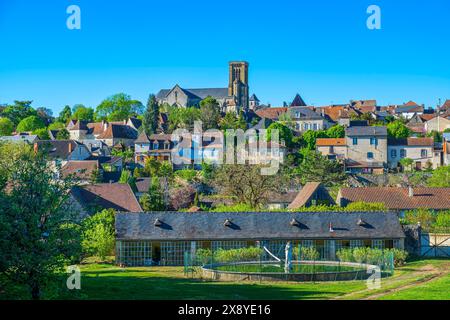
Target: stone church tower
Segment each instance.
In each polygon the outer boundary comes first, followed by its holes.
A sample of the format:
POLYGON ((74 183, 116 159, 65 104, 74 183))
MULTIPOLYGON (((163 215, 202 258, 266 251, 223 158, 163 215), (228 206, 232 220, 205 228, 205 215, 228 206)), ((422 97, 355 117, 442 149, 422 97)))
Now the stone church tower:
POLYGON ((248 75, 248 62, 242 61, 234 61, 229 63, 229 80, 228 95, 234 97, 236 102, 237 107, 242 109, 247 110, 249 106, 249 98, 248 75))

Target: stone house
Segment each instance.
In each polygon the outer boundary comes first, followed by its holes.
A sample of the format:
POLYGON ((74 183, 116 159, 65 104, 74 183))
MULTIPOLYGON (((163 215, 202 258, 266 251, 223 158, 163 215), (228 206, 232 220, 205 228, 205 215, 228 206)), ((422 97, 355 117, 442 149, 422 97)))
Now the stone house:
POLYGON ((442 116, 436 116, 431 119, 425 122, 425 129, 427 133, 430 133, 434 131, 441 132, 441 133, 446 130, 450 128, 450 119, 446 118, 442 116))
POLYGON ((415 169, 420 170, 427 168, 436 168, 441 164, 434 158, 434 142, 433 138, 413 138, 399 139, 389 139, 388 144, 388 166, 392 169, 400 167, 400 160, 404 158, 409 158, 414 161, 413 165, 415 169))
POLYGON ((346 159, 347 155, 347 147, 345 138, 317 138, 316 141, 316 150, 322 154, 330 159, 337 160, 341 160, 346 159))
POLYGON ((346 128, 346 144, 347 148, 346 165, 346 169, 352 172, 377 173, 383 173, 388 161, 387 152, 387 128, 380 126, 354 126, 346 128))
POLYGON ((327 129, 334 125, 334 124, 323 112, 323 116, 307 107, 291 107, 288 111, 294 124, 294 130, 298 132, 303 132, 309 130, 317 131, 327 129))

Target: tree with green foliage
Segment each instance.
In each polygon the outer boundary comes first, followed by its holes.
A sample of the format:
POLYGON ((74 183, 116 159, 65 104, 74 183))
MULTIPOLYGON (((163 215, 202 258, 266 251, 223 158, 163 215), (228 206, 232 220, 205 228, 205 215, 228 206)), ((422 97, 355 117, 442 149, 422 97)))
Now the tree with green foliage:
POLYGON ((115 238, 115 212, 111 209, 104 210, 89 217, 84 220, 82 226, 82 245, 83 253, 87 256, 93 256, 98 257, 103 260, 107 257, 114 254, 115 238))
POLYGON ((237 120, 236 125, 236 129, 241 129, 245 131, 247 128, 247 122, 244 116, 244 114, 243 110, 240 110, 237 120))
POLYGON ((109 97, 101 102, 97 107, 96 112, 96 117, 98 120, 117 121, 127 120, 128 118, 142 114, 143 108, 144 108, 141 102, 137 100, 133 100, 130 96, 124 93, 120 93, 109 97))
POLYGON ((238 165, 223 165, 217 169, 214 179, 213 185, 219 190, 222 195, 230 196, 237 200, 236 202, 249 205, 253 208, 257 208, 265 204, 271 192, 279 192, 285 182, 284 177, 280 175, 265 175, 261 174, 262 165, 238 165))
POLYGON ((36 113, 39 118, 43 121, 46 126, 47 126, 54 120, 53 115, 53 113, 51 109, 43 107, 39 107, 36 109, 36 113))
POLYGON ((156 133, 159 126, 159 108, 155 95, 151 94, 148 99, 146 111, 144 112, 143 119, 143 124, 144 130, 147 135, 155 134, 156 133))
POLYGON ((34 130, 32 133, 36 135, 42 140, 50 140, 50 138, 49 131, 45 128, 39 128, 41 129, 34 130))
POLYGON ((70 134, 68 130, 64 128, 65 129, 61 129, 57 134, 56 139, 59 140, 66 140, 70 139, 70 134))
POLYGON ((403 158, 399 161, 400 165, 405 169, 403 170, 412 170, 412 166, 414 162, 415 161, 410 158, 403 158))
POLYGON ((14 130, 14 123, 9 119, 5 117, 0 117, 0 136, 8 136, 12 134, 14 130))
POLYGON ((169 122, 168 128, 169 132, 173 132, 175 130, 179 128, 184 129, 192 129, 195 121, 200 119, 200 109, 195 107, 182 108, 175 106, 170 106, 168 112, 168 124, 169 122))
POLYGON ((306 148, 309 150, 315 150, 316 146, 316 142, 317 138, 321 137, 324 133, 319 131, 310 130, 306 130, 302 135, 302 139, 304 143, 306 148))
POLYGON ((43 121, 37 116, 30 116, 20 121, 16 129, 17 132, 32 132, 38 129, 41 129, 46 127, 43 121))
POLYGON ((2 116, 10 119, 14 124, 16 127, 19 123, 19 122, 28 117, 33 116, 37 116, 37 112, 31 107, 32 101, 19 101, 15 100, 13 105, 9 105, 3 110, 2 115, 2 116))
POLYGON ((273 130, 278 130, 278 133, 280 141, 284 141, 287 148, 288 147, 292 146, 293 135, 293 131, 289 128, 283 124, 278 122, 273 122, 275 123, 270 124, 266 132, 267 137, 267 141, 271 141, 272 133, 273 130))
POLYGON ((402 138, 406 138, 410 136, 412 132, 411 131, 402 121, 398 120, 388 123, 387 128, 388 136, 392 138, 400 139, 402 138))
POLYGON ((59 114, 57 121, 62 123, 66 125, 72 118, 72 111, 70 106, 68 105, 67 104, 59 114))
POLYGON ((308 150, 304 152, 302 161, 298 167, 294 169, 294 176, 303 184, 313 181, 320 182, 326 186, 342 183, 346 180, 346 175, 342 163, 337 161, 331 160, 317 152, 308 150))
POLYGON ((345 136, 345 130, 344 126, 340 125, 335 125, 326 130, 326 134, 327 138, 344 138, 345 136))
POLYGON ((203 130, 214 129, 218 128, 221 117, 220 113, 219 104, 215 98, 208 96, 200 102, 200 119, 202 122, 203 130))
POLYGON ((86 107, 82 104, 78 104, 73 107, 73 113, 71 118, 75 120, 85 121, 89 121, 90 122, 94 120, 94 109, 92 108, 86 107))
POLYGON ((11 147, 2 145, 0 149, 0 163, 9 162, 14 158, 14 165, 0 165, 0 277, 2 281, 2 292, 9 292, 8 288, 27 287, 28 296, 23 298, 40 299, 47 296, 55 295, 54 288, 59 288, 60 276, 66 273, 65 266, 80 262, 81 247, 80 242, 80 229, 74 222, 79 216, 79 212, 73 212, 69 201, 70 191, 75 182, 70 177, 54 180, 55 170, 41 152, 35 154, 31 147, 15 145, 11 147), (8 184, 8 191, 4 190, 8 184))
POLYGON ((427 132, 426 137, 432 137, 435 143, 436 142, 441 143, 443 140, 443 134, 437 131, 432 131, 428 133, 427 132))
POLYGON ((450 165, 446 165, 448 166, 443 166, 439 167, 433 171, 432 175, 428 180, 427 182, 428 186, 433 187, 450 187, 450 165))
POLYGON ((234 129, 236 129, 237 122, 238 120, 235 113, 233 112, 227 112, 224 117, 220 120, 219 126, 221 130, 234 129))
POLYGON ((58 130, 65 129, 66 127, 65 123, 57 121, 55 122, 53 122, 47 126, 48 130, 58 130))
POLYGON ((161 187, 160 180, 156 177, 152 177, 148 192, 141 197, 140 201, 143 211, 161 211, 165 210, 166 206, 164 199, 164 193, 161 187))

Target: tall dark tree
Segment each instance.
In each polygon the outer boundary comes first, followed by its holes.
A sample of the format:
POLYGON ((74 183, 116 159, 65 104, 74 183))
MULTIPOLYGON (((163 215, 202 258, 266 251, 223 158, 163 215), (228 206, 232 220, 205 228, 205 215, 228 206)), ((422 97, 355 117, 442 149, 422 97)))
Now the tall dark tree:
POLYGON ((205 130, 218 128, 220 120, 221 120, 221 116, 219 108, 219 104, 215 98, 209 96, 200 102, 200 119, 203 123, 203 129, 205 130))
POLYGON ((63 123, 66 124, 68 123, 72 116, 72 111, 70 106, 68 105, 67 104, 59 114, 58 121, 63 123))
POLYGON ((159 122, 159 106, 156 99, 155 95, 151 94, 150 93, 147 103, 146 110, 143 117, 143 123, 144 129, 146 134, 149 135, 156 133, 158 128, 159 122))
POLYGON ((317 152, 303 148, 301 154, 303 159, 299 166, 294 171, 294 176, 303 184, 314 181, 319 182, 327 186, 341 183, 345 181, 346 177, 343 166, 339 161, 331 160, 317 152))
POLYGON ((8 105, 3 111, 1 116, 6 117, 10 119, 14 124, 16 126, 18 125, 20 121, 28 117, 37 115, 37 112, 31 107, 32 101, 19 101, 15 100, 13 105, 8 105))

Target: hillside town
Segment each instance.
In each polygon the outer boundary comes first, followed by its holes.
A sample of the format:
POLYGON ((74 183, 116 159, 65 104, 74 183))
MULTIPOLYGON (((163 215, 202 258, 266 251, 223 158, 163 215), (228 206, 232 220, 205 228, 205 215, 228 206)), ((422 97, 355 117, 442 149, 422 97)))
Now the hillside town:
MULTIPOLYGON (((119 266, 186 266, 186 253, 198 250, 234 250, 251 247, 263 247, 269 252, 284 252, 287 239, 292 245, 318 248, 318 259, 335 260, 343 249, 366 247, 383 250, 401 250, 411 255, 426 256, 436 243, 424 245, 419 234, 450 231, 450 98, 434 106, 426 106, 418 101, 400 101, 395 105, 379 105, 376 99, 343 101, 332 105, 309 105, 298 92, 281 106, 265 105, 249 87, 249 63, 242 61, 229 62, 228 87, 186 89, 178 84, 150 95, 146 105, 123 93, 108 97, 95 108, 82 105, 66 106, 56 118, 48 108, 32 106, 32 101, 20 101, 0 106, 0 161, 3 165, 1 184, 5 199, 12 199, 22 192, 52 193, 45 185, 64 184, 66 191, 60 186, 61 198, 55 199, 66 212, 74 212, 73 221, 90 221, 90 226, 104 223, 112 214, 115 224, 111 226, 107 245, 93 246, 89 241, 105 236, 98 230, 84 233, 89 239, 85 255, 115 256, 114 263, 119 266), (39 173, 36 168, 52 173, 50 178, 30 187, 25 177, 31 178, 39 173), (222 161, 230 148, 242 156, 237 164, 222 161), (278 168, 270 175, 261 174, 261 170, 275 160, 278 168), (239 134, 245 145, 238 148, 239 134), (199 122, 201 135, 194 136, 199 122), (45 165, 37 161, 33 157, 45 159, 45 165), (17 163, 30 171, 22 172, 17 163), (26 166, 35 160, 34 168, 26 166)), ((433 251, 436 256, 450 256, 449 246, 433 251)))

